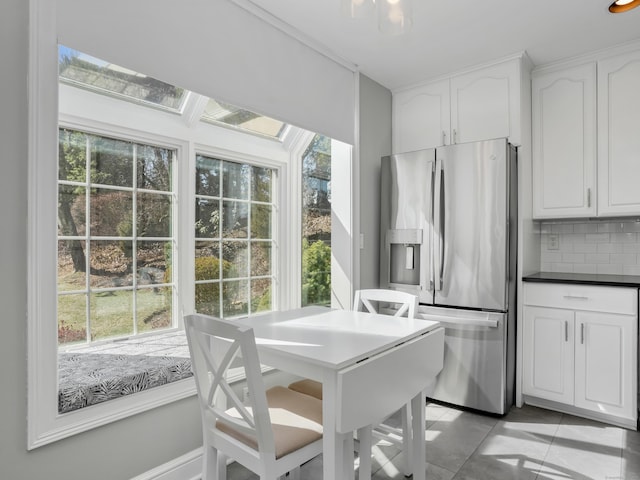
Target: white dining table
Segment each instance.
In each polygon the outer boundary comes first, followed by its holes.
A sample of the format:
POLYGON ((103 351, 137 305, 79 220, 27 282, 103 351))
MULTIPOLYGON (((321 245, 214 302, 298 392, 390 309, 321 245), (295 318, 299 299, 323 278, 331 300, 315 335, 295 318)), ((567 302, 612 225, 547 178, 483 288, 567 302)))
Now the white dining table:
POLYGON ((292 374, 322 382, 323 388, 323 480, 351 480, 354 476, 353 431, 362 431, 375 425, 410 401, 413 411, 411 453, 414 480, 424 480, 426 471, 425 444, 425 403, 424 390, 442 368, 444 349, 444 331, 439 322, 344 310, 333 310, 321 307, 309 307, 301 309, 267 313, 237 320, 253 328, 260 357, 261 363, 292 374))

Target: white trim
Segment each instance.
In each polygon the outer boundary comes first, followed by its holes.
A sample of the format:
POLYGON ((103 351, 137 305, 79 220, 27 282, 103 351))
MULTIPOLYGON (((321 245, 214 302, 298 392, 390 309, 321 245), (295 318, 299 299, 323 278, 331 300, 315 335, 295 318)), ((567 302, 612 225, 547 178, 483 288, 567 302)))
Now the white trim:
POLYGON ((28 182, 28 289, 27 337, 29 353, 38 352, 37 356, 28 353, 28 424, 27 445, 28 449, 47 443, 46 439, 55 432, 56 401, 49 394, 56 389, 56 376, 47 375, 47 367, 56 364, 56 344, 57 338, 55 322, 45 322, 52 312, 56 312, 56 296, 44 291, 47 278, 52 286, 56 284, 56 273, 55 255, 48 255, 46 261, 42 261, 37 252, 52 250, 56 244, 50 240, 56 236, 57 224, 55 189, 46 184, 57 175, 56 155, 57 128, 52 128, 57 122, 57 94, 51 94, 52 86, 57 84, 56 12, 54 3, 43 0, 29 0, 29 65, 28 182), (43 398, 50 399, 43 410, 43 398), (53 236, 43 235, 42 231, 53 232, 53 236))
POLYGON ((531 71, 531 77, 541 74, 559 70, 563 70, 567 68, 587 63, 596 62, 611 57, 634 51, 640 50, 640 40, 637 39, 632 41, 580 55, 563 59, 539 66, 535 66, 531 71))
POLYGON ((172 460, 130 479, 131 480, 198 480, 202 478, 202 448, 198 448, 172 460))

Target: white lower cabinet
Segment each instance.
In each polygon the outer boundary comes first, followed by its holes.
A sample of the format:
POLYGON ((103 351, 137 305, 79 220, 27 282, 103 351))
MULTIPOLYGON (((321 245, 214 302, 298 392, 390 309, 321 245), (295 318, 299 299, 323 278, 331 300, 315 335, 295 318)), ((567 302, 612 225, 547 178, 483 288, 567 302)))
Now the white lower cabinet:
POLYGON ((525 301, 523 325, 523 391, 526 403, 560 409, 572 413, 626 426, 635 429, 637 425, 637 345, 638 339, 637 288, 599 287, 563 284, 525 284, 525 301))

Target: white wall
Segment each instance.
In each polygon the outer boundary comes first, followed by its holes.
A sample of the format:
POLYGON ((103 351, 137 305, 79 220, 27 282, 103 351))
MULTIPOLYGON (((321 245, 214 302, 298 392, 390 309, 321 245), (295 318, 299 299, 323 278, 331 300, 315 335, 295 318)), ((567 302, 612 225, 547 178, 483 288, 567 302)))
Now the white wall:
POLYGON ((359 147, 359 216, 360 232, 363 236, 363 247, 360 251, 360 279, 358 288, 377 288, 379 284, 379 258, 380 176, 381 157, 391 154, 391 117, 392 95, 389 90, 364 75, 360 75, 359 91, 360 109, 359 120, 360 124, 359 147))

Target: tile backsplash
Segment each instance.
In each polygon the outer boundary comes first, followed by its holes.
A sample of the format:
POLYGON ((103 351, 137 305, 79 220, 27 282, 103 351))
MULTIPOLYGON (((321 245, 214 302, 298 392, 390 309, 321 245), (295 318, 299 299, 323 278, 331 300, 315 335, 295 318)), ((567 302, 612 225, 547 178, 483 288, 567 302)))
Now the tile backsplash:
POLYGON ((640 275, 640 221, 633 220, 581 221, 543 222, 539 224, 541 239, 541 271, 556 272, 640 275))

